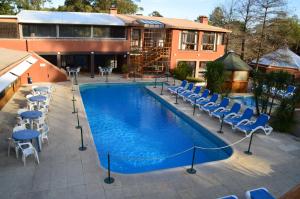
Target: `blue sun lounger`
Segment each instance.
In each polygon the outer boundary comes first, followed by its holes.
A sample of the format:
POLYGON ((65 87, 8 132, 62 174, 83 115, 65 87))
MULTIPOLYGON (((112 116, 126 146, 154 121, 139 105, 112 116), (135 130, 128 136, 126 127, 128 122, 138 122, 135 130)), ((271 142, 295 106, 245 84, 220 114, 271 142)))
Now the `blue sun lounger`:
POLYGON ((229 195, 227 196, 222 197, 220 198, 216 198, 219 199, 237 199, 239 198, 235 195, 229 195))
POLYGON ((295 92, 296 88, 295 86, 290 85, 286 88, 288 89, 285 91, 282 90, 278 91, 278 95, 283 98, 288 98, 293 96, 295 92))
POLYGON ((249 108, 247 108, 243 113, 242 115, 237 115, 230 117, 228 117, 224 118, 224 122, 232 126, 233 129, 236 125, 248 122, 251 118, 253 115, 253 109, 249 108))
POLYGON ((168 90, 172 93, 176 93, 178 89, 184 89, 188 82, 186 81, 188 80, 184 80, 182 81, 180 86, 172 86, 168 87, 168 90))
POLYGON ((188 100, 193 106, 195 102, 196 99, 196 102, 199 101, 197 102, 207 99, 208 95, 209 97, 210 91, 211 90, 205 89, 201 95, 192 96, 187 98, 187 102, 188 100))
POLYGON ((192 92, 193 86, 194 88, 194 83, 189 83, 187 88, 185 89, 180 89, 175 93, 178 93, 179 96, 185 94, 183 93, 192 92))
POLYGON ((198 106, 201 111, 201 107, 207 104, 212 104, 216 103, 217 99, 218 101, 219 94, 215 93, 210 97, 210 99, 203 100, 199 101, 196 101, 196 106, 198 106))
POLYGON ((251 134, 259 130, 261 130, 267 135, 268 135, 272 132, 273 128, 267 124, 270 118, 270 116, 266 114, 260 114, 256 120, 257 121, 251 121, 249 120, 248 122, 236 125, 236 129, 241 131, 245 133, 246 136, 251 136, 251 134))
POLYGON ((200 92, 202 88, 201 86, 196 86, 194 90, 195 91, 190 91, 180 94, 180 98, 181 96, 185 102, 186 100, 187 99, 192 96, 197 96, 200 92))
POLYGON ((235 102, 231 108, 232 109, 225 109, 221 110, 221 109, 213 111, 214 112, 211 112, 210 116, 217 117, 215 118, 221 119, 224 115, 224 119, 228 117, 236 116, 240 110, 241 106, 241 104, 237 102, 235 102))
POLYGON ((262 187, 260 188, 259 188, 247 191, 245 195, 247 199, 275 199, 275 197, 271 195, 271 194, 266 188, 262 187))
POLYGON ((225 108, 229 105, 230 99, 226 97, 225 96, 219 104, 213 103, 209 103, 201 107, 200 108, 204 111, 210 113, 214 111, 221 110, 227 109, 225 108))

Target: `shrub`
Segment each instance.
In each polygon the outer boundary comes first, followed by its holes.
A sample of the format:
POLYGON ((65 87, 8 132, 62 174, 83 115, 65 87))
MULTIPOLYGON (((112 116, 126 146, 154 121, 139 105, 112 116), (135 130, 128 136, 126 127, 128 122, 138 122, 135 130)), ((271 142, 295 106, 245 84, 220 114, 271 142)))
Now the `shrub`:
POLYGON ((185 79, 189 82, 198 83, 198 82, 202 82, 204 81, 198 78, 190 77, 189 76, 185 79))
POLYGON ((179 62, 177 67, 174 70, 174 74, 177 79, 181 80, 185 80, 187 77, 188 76, 192 75, 192 68, 185 62, 179 62))
POLYGON ((128 66, 125 64, 123 64, 122 67, 122 73, 124 73, 124 74, 129 72, 128 66))
POLYGON ((225 80, 225 73, 224 64, 221 62, 208 62, 206 66, 205 78, 207 82, 207 88, 211 90, 212 92, 216 92, 220 93, 222 92, 222 88, 225 80))

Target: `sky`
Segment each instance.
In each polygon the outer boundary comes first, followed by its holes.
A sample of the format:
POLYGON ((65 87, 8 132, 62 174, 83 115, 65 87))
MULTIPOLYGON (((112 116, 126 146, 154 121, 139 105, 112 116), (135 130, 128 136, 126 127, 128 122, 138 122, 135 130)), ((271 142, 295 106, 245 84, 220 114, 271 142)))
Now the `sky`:
MULTIPOLYGON (((194 20, 200 15, 204 15, 208 16, 216 6, 230 4, 232 0, 139 0, 139 3, 137 0, 136 2, 139 6, 144 8, 144 11, 138 12, 144 15, 148 15, 155 10, 161 13, 164 17, 179 18, 189 19, 194 20)), ((300 0, 288 0, 288 10, 291 15, 297 14, 300 18, 300 0)), ((63 5, 64 0, 52 0, 52 6, 56 7, 59 5, 63 5)))

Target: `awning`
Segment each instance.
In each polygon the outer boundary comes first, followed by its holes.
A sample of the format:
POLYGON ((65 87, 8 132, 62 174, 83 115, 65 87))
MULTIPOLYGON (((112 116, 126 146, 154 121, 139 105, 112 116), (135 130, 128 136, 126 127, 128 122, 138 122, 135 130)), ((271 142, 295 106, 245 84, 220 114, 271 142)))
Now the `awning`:
POLYGON ((1 92, 5 89, 12 83, 16 80, 18 79, 18 77, 8 72, 9 73, 6 73, 0 77, 0 92, 1 92))
POLYGON ((15 75, 20 76, 31 67, 32 64, 30 63, 26 60, 24 61, 15 67, 11 70, 9 72, 15 75))

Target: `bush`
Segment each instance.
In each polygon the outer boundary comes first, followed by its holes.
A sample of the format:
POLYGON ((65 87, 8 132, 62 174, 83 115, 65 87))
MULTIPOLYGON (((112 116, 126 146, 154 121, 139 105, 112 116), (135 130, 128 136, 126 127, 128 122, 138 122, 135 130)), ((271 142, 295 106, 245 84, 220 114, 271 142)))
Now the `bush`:
POLYGON ((127 65, 125 64, 123 64, 122 67, 122 73, 125 74, 129 72, 129 69, 127 65))
POLYGON ((207 82, 207 88, 214 92, 222 93, 222 90, 225 79, 225 71, 224 64, 221 62, 208 62, 206 66, 205 78, 207 82))
POLYGON ((189 76, 185 79, 189 82, 198 83, 198 82, 202 82, 204 81, 198 78, 190 77, 189 76))
POLYGON ((174 70, 174 74, 177 79, 181 80, 185 80, 187 77, 188 76, 192 75, 192 68, 185 62, 179 62, 177 67, 174 70))

